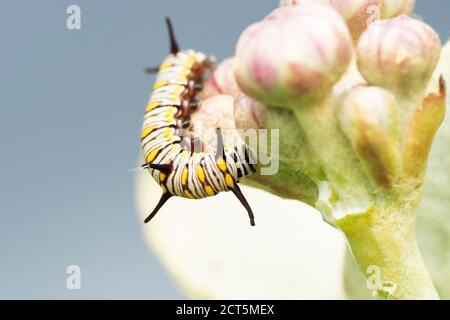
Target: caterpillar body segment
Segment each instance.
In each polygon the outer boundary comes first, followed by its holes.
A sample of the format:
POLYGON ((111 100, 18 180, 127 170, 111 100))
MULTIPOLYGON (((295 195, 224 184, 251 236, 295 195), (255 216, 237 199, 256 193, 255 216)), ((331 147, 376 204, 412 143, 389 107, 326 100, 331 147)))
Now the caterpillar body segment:
POLYGON ((200 199, 212 196, 224 191, 232 191, 247 210, 251 225, 255 226, 253 212, 237 184, 241 178, 256 171, 252 152, 245 143, 231 147, 224 147, 221 130, 216 129, 217 139, 217 152, 203 153, 197 146, 202 143, 196 138, 182 136, 179 131, 190 127, 190 114, 196 111, 198 104, 198 93, 202 90, 205 77, 211 72, 214 65, 213 59, 200 52, 192 50, 180 50, 175 38, 171 22, 168 18, 166 20, 169 32, 171 52, 158 68, 147 68, 148 72, 157 74, 150 100, 147 106, 141 133, 141 140, 145 163, 141 168, 148 169, 155 180, 162 188, 163 194, 159 202, 151 214, 145 219, 145 223, 149 222, 166 202, 173 196, 195 199, 200 199))

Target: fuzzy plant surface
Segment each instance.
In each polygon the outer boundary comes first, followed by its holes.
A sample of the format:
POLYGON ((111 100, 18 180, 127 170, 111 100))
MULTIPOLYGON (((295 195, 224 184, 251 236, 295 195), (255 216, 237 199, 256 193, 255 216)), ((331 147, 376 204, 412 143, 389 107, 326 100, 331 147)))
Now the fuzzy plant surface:
MULTIPOLYGON (((413 10, 413 1, 306 1, 281 1, 280 7, 259 22, 248 27, 239 39, 234 57, 223 62, 207 82, 204 99, 222 99, 224 104, 233 104, 234 127, 241 129, 279 129, 277 150, 268 149, 265 156, 280 162, 277 174, 254 174, 246 183, 285 198, 298 200, 317 208, 326 222, 342 231, 346 238, 349 249, 361 272, 367 278, 366 285, 374 296, 389 299, 439 299, 438 294, 418 246, 416 234, 417 210, 424 192, 424 183, 430 150, 437 132, 445 116, 446 84, 442 75, 432 78, 440 57, 441 43, 437 34, 429 25, 408 15, 413 10)), ((445 197, 446 191, 432 186, 430 192, 445 197)))
MULTIPOLYGON (((450 117, 447 115, 434 141, 430 156, 425 183, 425 189, 423 198, 418 208, 417 232, 418 244, 437 290, 442 299, 450 299, 450 221, 448 217, 450 209, 450 198, 448 194, 448 187, 450 183, 450 152, 449 148, 450 142, 450 117)), ((351 299, 366 299, 372 296, 367 289, 366 282, 362 274, 358 272, 358 267, 353 258, 351 252, 347 252, 344 278, 347 297, 351 299)), ((450 80, 450 42, 447 42, 442 51, 439 63, 428 89, 433 90, 439 78, 442 73, 448 84, 450 80)), ((449 91, 447 93, 447 110, 450 106, 449 91)))

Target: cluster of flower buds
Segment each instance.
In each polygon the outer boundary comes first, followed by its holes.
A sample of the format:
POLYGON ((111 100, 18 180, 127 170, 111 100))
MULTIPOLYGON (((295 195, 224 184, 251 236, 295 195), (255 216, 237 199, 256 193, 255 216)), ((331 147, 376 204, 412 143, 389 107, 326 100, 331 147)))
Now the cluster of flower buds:
MULTIPOLYGON (((226 95, 234 98, 234 125, 241 129, 274 127, 281 125, 291 130, 280 137, 281 150, 291 151, 296 139, 300 139, 306 154, 301 160, 303 168, 319 186, 324 178, 316 174, 319 170, 325 172, 334 190, 329 194, 340 195, 344 208, 328 208, 329 210, 354 212, 368 207, 371 193, 379 187, 392 188, 411 182, 410 189, 414 189, 422 183, 431 142, 444 114, 444 82, 433 96, 425 97, 425 90, 438 60, 441 46, 438 35, 426 23, 402 14, 411 12, 415 1, 341 1, 301 1, 281 1, 281 6, 259 22, 252 25, 243 32, 238 42, 235 56, 222 62, 205 84, 205 98, 217 95, 226 95), (379 5, 382 20, 356 23, 356 19, 368 19, 369 5, 379 5), (304 158, 312 159, 309 170, 304 158), (351 38, 359 40, 354 45, 351 38), (322 168, 316 169, 319 161, 322 168)), ((282 153, 281 158, 292 159, 291 155, 282 153)), ((226 103, 231 110, 231 99, 226 103)))
MULTIPOLYGON (((292 110, 327 173, 329 179, 334 180, 338 194, 343 180, 347 179, 346 183, 360 184, 366 194, 371 194, 373 185, 392 188, 411 178, 411 172, 407 169, 411 159, 426 163, 429 147, 417 148, 417 141, 431 141, 442 119, 444 112, 444 85, 442 81, 439 91, 431 98, 425 98, 425 91, 439 58, 441 45, 438 35, 432 28, 422 21, 400 14, 412 12, 413 1, 348 1, 344 4, 338 1, 330 1, 331 6, 322 3, 327 1, 301 1, 282 1, 281 6, 260 22, 252 25, 244 31, 238 43, 233 65, 238 86, 246 95, 267 105, 287 108, 292 110), (366 12, 369 4, 381 7, 381 18, 391 18, 372 22, 368 27, 355 22, 356 17, 361 18, 360 12, 366 12), (350 37, 358 32, 358 41, 354 46, 350 37), (348 83, 348 79, 359 79, 354 83, 348 83), (345 172, 345 178, 339 176, 339 172, 345 172)), ((422 177, 426 165, 421 165, 422 174, 414 173, 414 177, 422 177)), ((344 187, 342 197, 347 197, 348 190, 344 187)), ((239 116, 241 122, 251 121, 239 116)), ((421 182, 416 180, 413 190, 421 182)))
POLYGON ((264 188, 282 196, 300 199, 307 194, 309 203, 315 204, 328 222, 341 228, 347 236, 361 268, 379 259, 401 260, 385 266, 382 271, 400 282, 394 297, 433 298, 437 297, 417 250, 413 233, 415 222, 410 215, 394 214, 416 206, 421 196, 428 157, 434 136, 445 115, 445 81, 441 78, 433 93, 427 94, 427 88, 440 56, 441 42, 435 31, 425 23, 409 16, 414 6, 414 1, 364 0, 341 1, 327 0, 282 0, 279 8, 260 21, 247 28, 239 39, 234 57, 225 61, 216 71, 207 83, 208 95, 225 94, 234 97, 234 126, 241 128, 283 128, 280 143, 281 174, 270 179, 258 179, 264 188), (411 252, 418 264, 412 268, 391 250, 395 246, 411 252), (412 280, 408 282, 398 273, 407 272, 412 280), (304 154, 298 153, 295 144, 299 145, 304 154), (369 257, 364 253, 373 249, 373 254, 369 257), (355 234, 361 235, 361 239, 354 239, 355 234), (302 182, 309 187, 303 189, 302 182), (360 243, 371 243, 372 247, 360 243))

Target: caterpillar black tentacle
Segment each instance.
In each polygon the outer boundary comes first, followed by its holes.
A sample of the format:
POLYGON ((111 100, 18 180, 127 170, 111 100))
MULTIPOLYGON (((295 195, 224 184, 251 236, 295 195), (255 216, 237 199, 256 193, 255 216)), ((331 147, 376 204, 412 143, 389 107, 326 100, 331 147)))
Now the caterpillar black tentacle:
MULTIPOLYGON (((225 157, 224 146, 222 134, 220 128, 216 128, 217 142, 217 149, 215 157, 216 161, 223 157, 225 157)), ((224 160, 226 160, 225 158, 224 160)))
POLYGON ((173 167, 172 164, 145 164, 141 166, 144 169, 152 169, 157 170, 164 174, 168 174, 172 171, 173 167))
MULTIPOLYGON (((190 114, 198 109, 199 103, 197 95, 203 88, 203 81, 206 74, 212 70, 214 63, 212 59, 200 52, 189 50, 180 50, 174 32, 170 19, 166 18, 170 42, 170 53, 157 70, 157 79, 145 114, 141 136, 142 146, 145 162, 142 167, 150 172, 155 180, 159 183, 163 191, 162 197, 150 215, 145 219, 145 223, 149 222, 166 202, 173 196, 197 199, 213 196, 222 191, 232 191, 246 209, 252 226, 255 225, 253 213, 238 184, 241 178, 256 171, 251 150, 245 143, 229 148, 224 145, 221 129, 216 128, 217 142, 216 152, 206 153, 198 150, 201 142, 197 137, 185 136, 179 133, 191 127, 190 114)), ((154 72, 156 68, 147 68, 147 71, 154 72)))
POLYGON ((171 21, 169 17, 166 17, 165 19, 169 34, 170 48, 170 50, 171 54, 176 55, 180 50, 179 46, 176 40, 173 28, 171 21))
POLYGON ((144 221, 144 223, 148 223, 157 213, 160 209, 166 202, 168 199, 172 197, 172 195, 166 192, 164 192, 157 205, 152 212, 144 221))
POLYGON ((144 69, 145 73, 150 74, 157 74, 159 71, 159 66, 157 67, 147 67, 144 69))
POLYGON ((237 183, 236 183, 234 187, 230 189, 236 196, 240 201, 247 211, 250 219, 250 222, 251 226, 255 226, 254 217, 253 211, 252 210, 246 199, 242 193, 240 188, 237 183))

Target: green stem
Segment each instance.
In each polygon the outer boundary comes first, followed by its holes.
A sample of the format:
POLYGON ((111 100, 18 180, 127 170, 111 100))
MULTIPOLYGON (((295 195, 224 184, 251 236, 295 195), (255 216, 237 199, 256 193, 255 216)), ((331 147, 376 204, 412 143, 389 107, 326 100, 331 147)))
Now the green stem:
POLYGON ((422 193, 414 189, 404 190, 398 186, 395 190, 384 191, 371 188, 365 173, 352 148, 340 129, 336 119, 334 107, 332 101, 323 101, 320 105, 310 106, 299 106, 294 112, 312 148, 316 153, 323 168, 332 191, 337 193, 337 199, 330 192, 328 208, 331 212, 332 222, 343 231, 354 256, 361 270, 368 279, 368 286, 377 296, 395 299, 440 299, 436 291, 418 249, 415 234, 416 213, 415 209, 422 193))
POLYGON ((382 205, 358 215, 350 215, 336 221, 337 226, 343 231, 354 256, 361 270, 368 279, 368 288, 377 293, 379 297, 392 299, 407 300, 430 300, 439 299, 438 295, 418 249, 415 234, 415 226, 416 216, 413 208, 406 204, 399 204, 387 207, 382 205))
POLYGON ((297 119, 305 134, 312 148, 316 153, 319 161, 325 173, 333 188, 338 194, 341 203, 352 206, 363 207, 369 202, 369 196, 367 188, 368 181, 364 176, 361 166, 354 154, 349 143, 344 136, 340 129, 336 118, 333 104, 329 100, 325 100, 318 105, 306 106, 300 106, 294 110, 297 119))

